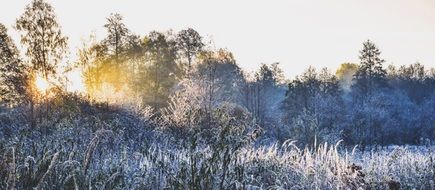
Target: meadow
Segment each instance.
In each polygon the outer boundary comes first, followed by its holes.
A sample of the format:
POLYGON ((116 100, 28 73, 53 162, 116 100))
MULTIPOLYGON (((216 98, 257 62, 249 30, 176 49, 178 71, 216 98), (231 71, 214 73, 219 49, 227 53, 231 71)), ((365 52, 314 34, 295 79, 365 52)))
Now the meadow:
MULTIPOLYGON (((433 149, 431 142, 418 146, 390 146, 375 148, 367 148, 364 152, 357 146, 346 146, 340 141, 334 144, 318 143, 304 147, 298 147, 296 141, 288 140, 281 143, 258 144, 256 131, 228 121, 234 119, 226 113, 217 117, 226 125, 213 129, 205 129, 200 131, 192 129, 186 130, 165 128, 160 121, 152 118, 146 110, 115 108, 108 110, 102 105, 94 104, 84 100, 79 104, 50 108, 55 115, 48 118, 42 117, 35 132, 26 122, 21 110, 9 110, 1 113, 0 148, 2 153, 0 159, 0 189, 166 189, 434 189, 435 169, 433 149)), ((227 112, 241 111, 228 109, 227 112)))

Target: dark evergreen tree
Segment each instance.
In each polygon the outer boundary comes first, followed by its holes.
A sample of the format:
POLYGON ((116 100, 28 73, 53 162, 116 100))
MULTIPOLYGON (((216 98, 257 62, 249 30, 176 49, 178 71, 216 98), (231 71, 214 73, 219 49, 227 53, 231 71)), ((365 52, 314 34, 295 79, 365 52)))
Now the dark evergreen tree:
MULTIPOLYGON (((381 126, 381 119, 376 115, 375 106, 380 103, 381 99, 375 97, 383 97, 382 94, 387 92, 386 87, 388 87, 387 81, 386 72, 382 65, 385 61, 380 56, 381 52, 374 43, 369 40, 363 43, 363 48, 360 52, 360 62, 359 67, 354 76, 354 83, 351 88, 352 101, 350 108, 352 113, 358 113, 356 114, 352 114, 352 121, 353 125, 347 127, 355 127, 355 129, 347 129, 353 131, 357 131, 355 138, 360 143, 364 144, 379 143, 380 139, 379 133, 381 126)), ((376 107, 376 109, 381 109, 380 107, 376 107)))
POLYGON ((382 64, 386 61, 380 58, 381 52, 374 43, 368 40, 363 43, 363 48, 360 52, 360 58, 359 56, 360 62, 359 67, 354 76, 355 83, 352 90, 356 90, 358 94, 365 96, 366 95, 371 93, 374 89, 378 89, 386 87, 386 72, 382 64))

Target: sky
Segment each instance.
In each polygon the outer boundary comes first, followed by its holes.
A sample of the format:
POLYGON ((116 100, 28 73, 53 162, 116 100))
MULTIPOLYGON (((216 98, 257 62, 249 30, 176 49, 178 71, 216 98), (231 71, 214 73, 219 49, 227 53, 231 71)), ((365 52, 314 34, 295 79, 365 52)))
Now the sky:
MULTIPOLYGON (((171 29, 178 31, 190 26, 208 39, 213 39, 215 48, 226 48, 233 53, 239 65, 243 68, 250 71, 257 69, 261 63, 270 63, 279 62, 288 78, 301 74, 310 65, 320 68, 327 67, 334 71, 343 62, 358 62, 358 55, 364 41, 371 39, 382 50, 382 56, 388 64, 401 65, 419 62, 429 67, 435 67, 435 0, 276 0, 217 0, 213 1, 205 0, 83 0, 46 0, 53 5, 64 33, 69 37, 69 46, 71 50, 71 59, 75 58, 76 50, 82 45, 82 40, 94 32, 100 40, 105 36, 104 24, 109 13, 121 13, 127 26, 134 34, 147 35, 151 30, 164 31, 171 29)), ((12 27, 16 20, 24 11, 25 6, 31 0, 3 0, 0 9, 0 22, 6 25, 16 42, 19 43, 19 36, 12 27)))

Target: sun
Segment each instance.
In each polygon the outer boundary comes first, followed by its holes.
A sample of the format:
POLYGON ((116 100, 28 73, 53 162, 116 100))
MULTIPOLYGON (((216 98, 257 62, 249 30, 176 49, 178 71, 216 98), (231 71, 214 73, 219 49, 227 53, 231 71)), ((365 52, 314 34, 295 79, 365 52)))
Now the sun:
POLYGON ((35 80, 35 84, 38 91, 42 92, 46 92, 50 87, 50 83, 44 78, 40 76, 37 76, 35 80))

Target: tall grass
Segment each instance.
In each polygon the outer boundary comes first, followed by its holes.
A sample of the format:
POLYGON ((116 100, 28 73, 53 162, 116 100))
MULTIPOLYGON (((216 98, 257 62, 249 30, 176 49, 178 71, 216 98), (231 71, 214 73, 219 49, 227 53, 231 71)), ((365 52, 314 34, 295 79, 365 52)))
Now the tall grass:
POLYGON ((245 123, 223 114, 216 118, 216 127, 204 129, 195 128, 188 132, 181 130, 172 130, 181 133, 174 135, 169 131, 157 125, 159 121, 152 121, 149 117, 145 120, 133 113, 107 110, 103 112, 81 105, 80 111, 73 114, 57 113, 59 119, 42 118, 36 129, 31 130, 19 111, 1 115, 0 142, 0 189, 434 189, 435 169, 433 146, 410 147, 391 147, 382 150, 362 152, 357 148, 345 147, 338 142, 334 144, 320 143, 305 147, 298 147, 295 141, 287 141, 270 145, 257 145, 255 141, 259 131, 250 129, 245 123))
MULTIPOLYGON (((429 148, 424 151, 412 151, 400 147, 390 150, 368 153, 349 153, 337 143, 332 145, 321 144, 311 148, 298 149, 291 140, 279 145, 254 147, 250 144, 239 148, 219 148, 211 146, 199 146, 193 149, 189 148, 174 148, 170 145, 152 144, 149 148, 141 150, 130 149, 121 143, 109 146, 110 141, 101 141, 96 144, 97 138, 102 138, 103 132, 97 132, 85 146, 79 145, 67 148, 59 144, 53 148, 37 148, 35 156, 16 145, 4 150, 0 160, 2 176, 1 189, 85 189, 222 189, 389 189, 399 188, 404 189, 434 189, 434 157, 429 148), (15 149, 20 153, 15 153, 15 149)), ((112 132, 103 131, 108 134, 112 132)))

